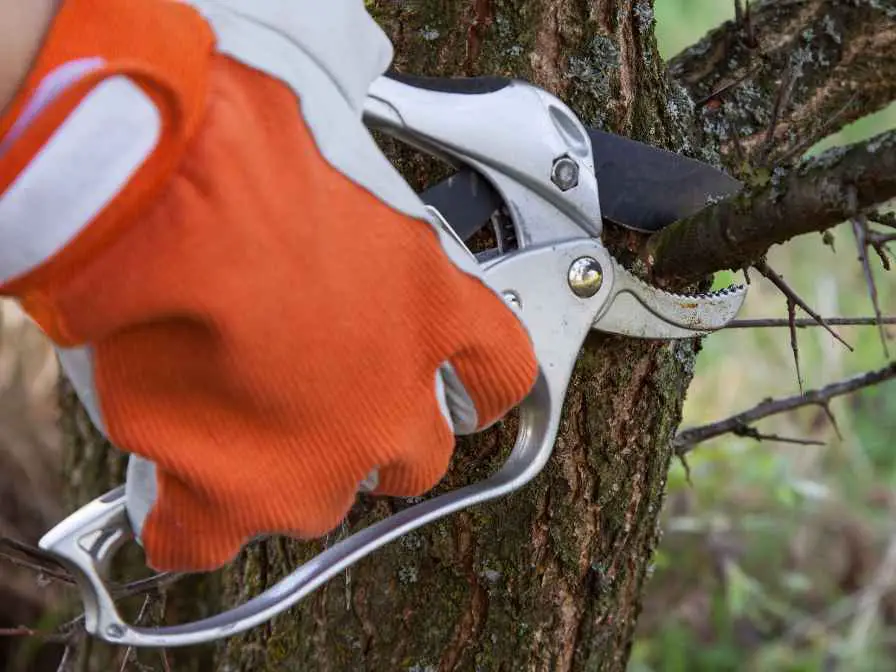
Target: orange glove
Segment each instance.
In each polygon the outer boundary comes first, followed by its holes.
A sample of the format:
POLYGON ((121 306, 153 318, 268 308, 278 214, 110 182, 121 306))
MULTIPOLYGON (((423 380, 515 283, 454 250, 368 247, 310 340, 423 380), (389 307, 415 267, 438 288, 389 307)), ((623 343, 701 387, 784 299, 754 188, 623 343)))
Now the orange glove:
MULTIPOLYGON (((290 86, 219 51, 211 22, 187 5, 169 0, 66 0, 29 78, 0 128, 0 290, 16 298, 59 348, 62 363, 95 422, 117 447, 152 461, 133 463, 128 486, 136 493, 130 512, 152 566, 159 570, 209 570, 227 562, 249 538, 272 532, 312 538, 330 531, 346 515, 365 476, 378 469, 377 494, 419 496, 437 483, 448 467, 456 431, 476 431, 494 422, 522 399, 535 381, 536 363, 527 333, 495 291, 447 252, 415 196, 377 149, 361 122, 357 96, 342 91, 307 58, 307 88, 299 101, 290 86)), ((356 16, 379 51, 352 56, 384 71, 382 41, 373 24, 356 16)))

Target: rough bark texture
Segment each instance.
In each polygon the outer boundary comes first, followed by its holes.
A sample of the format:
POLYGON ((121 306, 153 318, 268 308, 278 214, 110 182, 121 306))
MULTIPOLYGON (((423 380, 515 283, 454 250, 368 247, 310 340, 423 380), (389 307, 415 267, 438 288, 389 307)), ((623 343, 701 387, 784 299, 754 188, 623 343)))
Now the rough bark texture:
POLYGON ((888 131, 867 142, 833 149, 793 170, 777 170, 761 182, 757 181, 742 194, 706 209, 652 236, 644 250, 645 260, 655 280, 695 281, 718 270, 729 269, 738 270, 760 259, 772 245, 782 243, 798 235, 826 230, 869 208, 896 198, 896 131, 888 131))
POLYGON ((862 210, 896 197, 893 132, 846 150, 837 148, 809 165, 798 163, 806 150, 847 123, 874 112, 896 100, 896 2, 892 0, 766 0, 755 2, 735 20, 725 23, 670 61, 670 72, 698 101, 693 110, 697 142, 707 149, 719 148, 726 169, 744 181, 746 190, 736 198, 711 207, 654 235, 641 253, 654 281, 691 282, 719 270, 744 268, 763 256, 769 248, 797 235, 829 229, 862 210))
POLYGON ((816 141, 852 121, 885 107, 896 98, 896 7, 894 0, 762 0, 750 3, 750 9, 740 21, 728 21, 670 62, 670 73, 686 87, 698 103, 698 123, 703 141, 720 140, 727 164, 736 170, 743 157, 755 162, 775 162, 799 148, 807 149, 816 141))
MULTIPOLYGON (((516 495, 434 524, 374 554, 285 616, 228 643, 220 658, 230 670, 624 670, 657 537, 657 519, 662 503, 672 435, 678 423, 695 356, 695 343, 650 343, 595 337, 588 343, 567 400, 565 419, 553 459, 541 478, 516 495)), ((666 84, 653 36, 649 2, 542 0, 538 1, 367 3, 397 45, 396 69, 421 74, 500 74, 524 77, 560 95, 590 123, 679 150, 686 146, 679 95, 666 84)), ((229 575, 228 601, 244 600, 281 576, 310 554, 309 548, 278 541, 252 548, 229 575)), ((479 479, 501 462, 516 435, 512 419, 486 435, 462 443, 442 491, 479 479)), ((356 514, 352 530, 401 504, 381 502, 356 514)), ((397 160, 415 184, 425 180, 427 163, 406 158, 397 160)))

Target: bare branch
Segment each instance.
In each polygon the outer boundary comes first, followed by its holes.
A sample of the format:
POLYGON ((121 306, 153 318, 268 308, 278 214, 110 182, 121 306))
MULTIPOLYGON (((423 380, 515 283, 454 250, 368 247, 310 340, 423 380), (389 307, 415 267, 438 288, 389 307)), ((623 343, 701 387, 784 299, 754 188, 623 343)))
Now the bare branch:
POLYGON ((851 351, 855 350, 827 324, 822 317, 815 312, 783 279, 779 274, 769 267, 765 261, 756 264, 755 268, 765 277, 777 287, 788 299, 788 311, 791 316, 791 331, 795 334, 795 325, 793 325, 793 314, 792 304, 797 305, 808 314, 822 326, 835 338, 851 351))
POLYGON ((896 212, 889 212, 885 213, 878 211, 873 211, 868 213, 868 219, 872 222, 892 228, 896 228, 896 212))
POLYGON ((841 432, 835 416, 830 407, 830 400, 825 400, 817 404, 822 408, 836 433, 838 438, 842 440, 843 436, 841 432))
POLYGON ((744 426, 736 429, 731 432, 737 436, 754 439, 761 442, 766 441, 812 446, 824 446, 824 442, 808 439, 804 439, 785 437, 773 434, 764 434, 752 427, 744 426))
POLYGON ((71 665, 71 658, 76 650, 74 645, 70 644, 65 647, 65 648, 57 669, 57 672, 69 672, 71 665))
POLYGON ((47 643, 66 643, 71 641, 74 633, 68 632, 53 632, 37 630, 27 627, 22 626, 14 628, 6 628, 0 629, 0 638, 4 638, 8 637, 15 638, 36 638, 47 643))
POLYGON ((774 162, 797 155, 832 131, 832 119, 839 127, 882 108, 896 98, 896 11, 891 3, 862 2, 857 3, 834 0, 802 0, 790 2, 753 2, 745 10, 737 8, 735 19, 727 22, 670 61, 670 73, 689 90, 694 101, 715 102, 712 110, 699 105, 697 125, 703 129, 706 141, 719 141, 728 166, 734 165, 734 138, 738 137, 750 156, 767 146, 773 147, 769 157, 774 162), (776 104, 789 70, 794 74, 786 103, 776 104), (766 131, 773 127, 773 145, 767 144, 766 131))
POLYGON ((801 394, 775 400, 769 399, 744 412, 720 421, 682 431, 672 441, 677 454, 684 455, 691 451, 697 444, 719 436, 740 431, 761 419, 811 405, 821 406, 830 414, 828 403, 831 399, 896 378, 896 362, 883 368, 828 385, 822 388, 801 394))
POLYGON ((793 355, 799 389, 803 392, 803 382, 800 368, 798 339, 795 324, 795 310, 796 304, 794 300, 791 296, 787 296, 786 306, 788 315, 790 342, 793 355))
POLYGON ((878 323, 878 329, 885 357, 889 358, 886 331, 881 323, 882 315, 877 288, 867 253, 868 241, 868 231, 867 220, 862 217, 852 218, 852 226, 858 250, 859 260, 862 266, 869 294, 878 323))
MULTIPOLYGON (((791 326, 789 320, 781 318, 759 318, 755 319, 748 319, 732 320, 723 329, 768 328, 778 328, 791 326)), ((856 318, 840 317, 823 317, 825 324, 832 326, 877 326, 879 320, 875 317, 860 317, 856 318)), ((817 320, 809 318, 799 318, 793 321, 796 328, 818 327, 822 326, 817 320)), ((882 317, 879 322, 884 325, 896 325, 896 317, 882 317)))
POLYGON ((770 247, 806 233, 826 230, 864 211, 896 198, 896 131, 888 131, 868 141, 830 150, 790 171, 780 170, 766 180, 747 187, 743 193, 706 208, 689 218, 684 219, 651 236, 645 249, 645 259, 655 279, 686 282, 696 281, 714 272, 727 269, 738 270, 764 256, 770 247))
MULTIPOLYGON (((152 604, 152 595, 147 594, 144 599, 143 604, 135 620, 134 625, 139 626, 143 624, 147 614, 152 604)), ((135 650, 133 646, 128 646, 125 650, 121 658, 121 663, 119 672, 124 672, 133 655, 136 660, 135 650)))
POLYGON ((0 559, 7 561, 12 564, 32 571, 44 577, 54 580, 69 584, 73 584, 74 582, 71 576, 60 571, 51 570, 45 566, 28 561, 7 553, 0 551, 0 559))
POLYGON ((12 628, 0 628, 0 637, 30 637, 39 636, 41 632, 23 626, 22 627, 12 628))

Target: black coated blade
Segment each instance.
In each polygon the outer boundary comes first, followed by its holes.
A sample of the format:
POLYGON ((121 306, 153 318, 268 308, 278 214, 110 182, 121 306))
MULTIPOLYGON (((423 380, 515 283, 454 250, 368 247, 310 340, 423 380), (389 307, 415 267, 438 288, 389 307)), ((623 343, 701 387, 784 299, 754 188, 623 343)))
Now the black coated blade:
POLYGON ((611 222, 630 229, 648 232, 654 232, 697 212, 713 202, 733 195, 742 189, 742 183, 712 166, 663 149, 648 145, 620 136, 589 128, 598 185, 602 216, 611 222))
POLYGON ((494 211, 501 207, 503 200, 490 183, 475 171, 463 166, 458 172, 427 189, 420 196, 423 202, 436 208, 442 215, 461 239, 467 241, 484 226, 494 211))
MULTIPOLYGON (((602 218, 626 228, 647 232, 654 232, 697 212, 713 202, 733 195, 741 190, 743 184, 712 166, 669 151, 595 129, 589 129, 599 190, 602 218)), ((466 241, 486 224, 489 216, 503 204, 501 197, 487 180, 471 169, 465 167, 420 194, 422 200, 438 209, 462 240, 466 241)))

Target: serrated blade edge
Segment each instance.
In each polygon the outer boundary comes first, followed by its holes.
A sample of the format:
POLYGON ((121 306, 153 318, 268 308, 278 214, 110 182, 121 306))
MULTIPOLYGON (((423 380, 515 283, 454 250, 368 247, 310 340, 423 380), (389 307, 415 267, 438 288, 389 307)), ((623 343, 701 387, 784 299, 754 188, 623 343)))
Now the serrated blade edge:
POLYGON ((650 285, 633 275, 611 258, 613 288, 606 308, 594 322, 593 329, 632 337, 662 339, 687 338, 705 335, 722 328, 736 317, 746 297, 746 287, 737 284, 711 293, 687 295, 668 292, 650 285))

